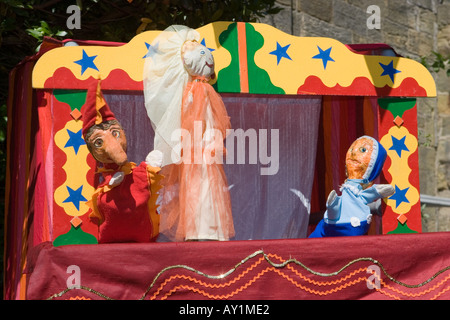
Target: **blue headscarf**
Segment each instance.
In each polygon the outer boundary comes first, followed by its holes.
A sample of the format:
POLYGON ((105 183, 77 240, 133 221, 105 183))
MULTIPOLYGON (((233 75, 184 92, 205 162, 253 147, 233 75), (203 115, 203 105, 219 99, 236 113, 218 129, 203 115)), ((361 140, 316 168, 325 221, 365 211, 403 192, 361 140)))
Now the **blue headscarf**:
POLYGON ((372 182, 374 180, 379 176, 383 167, 387 154, 385 148, 375 139, 369 136, 363 136, 357 139, 367 138, 373 141, 373 150, 371 155, 371 159, 367 169, 363 176, 363 182, 366 183, 372 182))

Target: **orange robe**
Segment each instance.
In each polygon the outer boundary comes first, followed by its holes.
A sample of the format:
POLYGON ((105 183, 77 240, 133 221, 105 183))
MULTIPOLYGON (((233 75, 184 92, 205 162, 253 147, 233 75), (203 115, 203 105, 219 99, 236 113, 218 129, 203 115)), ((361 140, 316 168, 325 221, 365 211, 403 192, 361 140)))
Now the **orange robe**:
POLYGON ((223 140, 226 136, 226 130, 231 128, 230 120, 222 100, 212 86, 203 79, 195 79, 188 83, 183 95, 181 118, 181 128, 189 132, 190 142, 183 140, 182 147, 182 162, 178 164, 172 164, 162 168, 162 174, 165 178, 160 196, 160 231, 173 241, 198 240, 228 240, 234 236, 234 229, 228 185, 222 163, 225 152, 223 140), (207 135, 212 132, 216 133, 215 139, 208 142, 207 135), (221 161, 212 161, 211 159, 221 159, 221 161))

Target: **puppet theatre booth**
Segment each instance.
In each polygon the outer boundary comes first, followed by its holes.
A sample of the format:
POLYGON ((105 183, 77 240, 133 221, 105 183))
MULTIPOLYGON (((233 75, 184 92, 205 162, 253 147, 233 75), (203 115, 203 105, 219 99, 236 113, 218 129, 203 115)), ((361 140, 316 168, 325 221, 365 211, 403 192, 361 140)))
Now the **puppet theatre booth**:
MULTIPOLYGON (((450 299, 450 255, 448 251, 449 233, 421 233, 421 221, 418 158, 417 97, 434 97, 436 93, 432 76, 421 64, 397 55, 393 49, 384 44, 346 45, 329 38, 292 36, 265 24, 216 22, 194 30, 177 30, 178 44, 174 60, 169 63, 162 58, 167 52, 167 38, 160 38, 164 31, 142 32, 127 43, 46 39, 36 55, 25 60, 11 72, 8 121, 8 149, 5 239, 5 299, 147 299, 450 299), (148 99, 156 99, 156 107, 164 113, 172 107, 179 114, 182 106, 170 106, 171 97, 177 97, 186 85, 199 85, 224 106, 220 110, 229 120, 223 140, 226 151, 219 169, 227 179, 213 182, 202 189, 207 193, 218 185, 229 195, 232 229, 225 241, 176 241, 163 234, 162 194, 166 192, 176 199, 182 192, 189 201, 198 201, 194 183, 168 190, 169 173, 163 175, 167 153, 158 159, 150 193, 157 216, 151 217, 156 238, 149 241, 100 241, 101 225, 92 222, 93 208, 89 204, 109 167, 100 165, 89 151, 84 132, 88 117, 83 109, 92 103, 98 116, 106 110, 119 120, 126 138, 128 163, 135 163, 127 173, 140 167, 157 147, 161 122, 154 121, 148 109, 148 99), (311 238, 311 234, 326 213, 329 194, 335 190, 339 199, 346 177, 346 154, 353 142, 360 136, 374 137, 379 152, 384 149, 385 161, 374 185, 390 185, 393 192, 370 204, 371 222, 366 235, 311 238), (162 78, 168 74, 185 75, 186 68, 171 69, 172 64, 180 64, 180 46, 188 39, 196 43, 192 52, 200 48, 199 55, 215 59, 201 66, 210 68, 208 78, 186 77, 178 88, 170 88, 171 81, 158 85, 146 83, 147 63, 154 62, 153 74, 162 78)), ((129 191, 125 197, 111 200, 126 213, 137 206, 134 193, 129 191)), ((126 216, 115 229, 117 235, 130 224, 126 216)), ((203 123, 217 125, 217 109, 213 109, 212 120, 204 119, 203 123)), ((177 129, 177 117, 165 119, 177 129)), ((187 52, 183 58, 184 67, 190 63, 187 52)), ((109 130, 116 139, 120 131, 109 130)), ((352 220, 354 226, 366 221, 352 220)), ((192 177, 181 173, 180 180, 192 177)))

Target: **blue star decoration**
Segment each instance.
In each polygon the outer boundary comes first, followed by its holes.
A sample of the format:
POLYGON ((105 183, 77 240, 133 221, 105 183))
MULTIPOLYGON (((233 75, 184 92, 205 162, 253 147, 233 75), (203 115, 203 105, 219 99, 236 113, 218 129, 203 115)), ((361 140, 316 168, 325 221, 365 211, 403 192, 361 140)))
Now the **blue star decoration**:
POLYGON ((145 41, 145 45, 147 49, 147 53, 143 56, 143 58, 152 57, 157 53, 158 53, 159 42, 152 46, 152 45, 146 42, 145 41))
POLYGON ((335 60, 330 57, 330 55, 332 47, 329 48, 325 50, 323 50, 318 46, 317 46, 319 50, 319 54, 316 55, 311 58, 316 59, 321 59, 323 63, 324 70, 325 70, 328 62, 329 61, 335 62, 335 60))
POLYGON ((210 48, 206 46, 205 39, 203 38, 200 43, 201 44, 206 47, 207 47, 208 51, 209 49, 211 53, 212 52, 216 50, 211 48, 210 48))
POLYGON ((69 139, 66 143, 64 147, 65 148, 69 147, 73 147, 75 152, 76 155, 78 153, 79 147, 86 144, 85 140, 82 137, 82 132, 81 128, 78 132, 72 132, 71 130, 67 129, 67 133, 69 134, 69 139))
POLYGON ((83 185, 78 188, 79 189, 74 190, 71 188, 67 186, 66 186, 69 193, 69 197, 64 200, 63 203, 73 203, 77 210, 79 210, 80 202, 84 201, 88 201, 87 200, 82 194, 83 185))
POLYGON ((387 199, 391 199, 396 201, 396 209, 401 203, 405 202, 406 203, 410 203, 408 199, 406 198, 406 194, 409 189, 409 187, 404 189, 400 189, 396 184, 395 187, 395 193, 390 197, 387 199))
POLYGON ((81 66, 81 74, 83 75, 84 72, 89 68, 99 71, 99 70, 93 61, 97 56, 98 55, 92 56, 88 56, 84 49, 82 53, 83 55, 82 59, 73 62, 81 66))
POLYGON ((406 136, 400 139, 398 139, 393 136, 391 136, 393 145, 388 149, 391 150, 395 150, 400 158, 401 156, 402 151, 408 151, 410 150, 406 147, 405 142, 406 136))
POLYGON ((277 49, 269 53, 270 54, 275 55, 277 58, 277 65, 278 65, 282 58, 286 58, 290 60, 292 60, 288 54, 287 55, 287 51, 290 46, 290 44, 287 45, 283 47, 277 42, 277 49))
POLYGON ((398 73, 402 72, 401 71, 394 68, 393 65, 393 59, 389 64, 385 65, 380 62, 379 63, 380 65, 383 69, 383 71, 381 75, 382 76, 388 75, 393 83, 394 81, 394 74, 398 73))

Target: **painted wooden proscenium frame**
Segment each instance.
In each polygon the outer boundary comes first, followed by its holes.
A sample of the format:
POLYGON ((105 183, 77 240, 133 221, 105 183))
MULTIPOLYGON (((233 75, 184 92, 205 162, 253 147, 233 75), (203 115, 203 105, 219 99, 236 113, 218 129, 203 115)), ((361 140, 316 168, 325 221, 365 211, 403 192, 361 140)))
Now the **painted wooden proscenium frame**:
MULTIPOLYGON (((88 219, 88 208, 85 203, 94 190, 95 161, 89 153, 81 135, 82 117, 80 110, 85 101, 87 85, 93 79, 102 79, 102 90, 126 92, 126 96, 142 95, 144 59, 152 52, 151 43, 161 31, 150 31, 139 34, 126 44, 94 41, 55 41, 47 38, 37 55, 23 62, 10 75, 10 100, 8 106, 8 149, 5 239, 5 296, 9 299, 45 299, 57 293, 79 294, 67 291, 65 268, 75 260, 87 270, 83 274, 89 287, 112 297, 135 298, 143 294, 141 286, 149 284, 161 270, 166 270, 170 265, 193 264, 196 268, 216 274, 235 264, 237 259, 259 257, 247 270, 253 270, 258 275, 247 274, 247 286, 267 274, 265 289, 258 290, 259 284, 245 297, 259 299, 267 293, 267 297, 292 298, 290 289, 283 290, 284 271, 273 265, 261 270, 254 267, 270 258, 276 263, 286 261, 273 254, 286 257, 296 256, 322 270, 324 261, 334 266, 354 261, 356 268, 362 257, 375 255, 369 264, 384 261, 394 275, 408 273, 410 283, 422 283, 424 276, 439 282, 432 287, 441 290, 435 297, 447 297, 448 285, 441 287, 450 278, 438 279, 437 275, 449 270, 445 244, 449 233, 438 234, 404 235, 421 232, 417 115, 416 97, 436 97, 434 80, 428 71, 418 62, 398 56, 389 46, 382 44, 346 45, 329 38, 292 36, 265 24, 249 23, 215 22, 198 29, 203 44, 211 50, 215 60, 216 78, 211 83, 222 96, 321 97, 322 104, 319 140, 323 145, 317 149, 316 169, 311 200, 311 212, 322 210, 329 191, 343 182, 345 174, 342 159, 355 134, 368 134, 378 139, 388 152, 381 180, 394 186, 396 194, 383 201, 382 229, 374 233, 401 234, 392 236, 406 253, 399 255, 390 238, 378 234, 376 244, 368 237, 333 239, 277 239, 266 241, 231 241, 219 243, 175 243, 92 246, 82 246, 96 243, 97 229, 88 219), (133 272, 126 275, 112 267, 105 283, 87 281, 87 277, 96 278, 99 266, 96 259, 103 254, 141 272, 140 263, 147 263, 148 278, 136 280, 133 272), (270 293, 272 284, 280 285, 280 292, 270 293), (259 250, 263 247, 269 254, 264 258, 259 250), (128 284, 135 282, 139 284, 132 290, 128 284), (173 250, 175 255, 167 255, 167 250, 173 250), (359 130, 353 130, 353 123, 359 126, 359 130), (130 251, 137 256, 128 259, 130 251), (334 250, 335 242, 342 250, 334 250), (115 278, 123 282, 117 287, 115 278)), ((365 277, 354 281, 350 278, 335 291, 318 292, 300 286, 298 298, 321 296, 359 298, 368 293, 378 297, 386 297, 384 290, 366 292, 365 277), (346 287, 355 295, 341 295, 346 287)), ((154 292, 157 284, 142 297, 172 294, 172 289, 154 292)), ((184 297, 198 298, 196 287, 184 297)), ((407 297, 422 297, 422 293, 407 293, 407 297)), ((235 290, 236 295, 225 295, 230 298, 239 297, 240 289, 235 290)), ((435 295, 431 289, 424 289, 423 294, 435 295)), ((349 277, 366 269, 353 270, 349 277)), ((91 289, 90 296, 99 298, 91 289)))
MULTIPOLYGON (((395 187, 396 194, 385 200, 382 227, 382 233, 398 233, 421 232, 421 220, 419 195, 417 110, 415 97, 434 97, 436 93, 433 79, 429 72, 418 62, 397 56, 393 50, 384 45, 345 45, 333 39, 317 37, 294 37, 265 24, 217 22, 198 29, 202 43, 211 50, 216 62, 216 78, 213 83, 218 93, 302 95, 320 95, 324 97, 361 97, 376 98, 378 105, 378 120, 377 137, 386 149, 388 154, 382 178, 395 187)), ((42 103, 53 101, 54 132, 48 133, 44 146, 45 151, 53 150, 53 160, 45 166, 53 172, 53 238, 62 235, 69 221, 75 228, 86 219, 88 208, 83 203, 93 191, 92 170, 94 164, 80 135, 82 124, 80 109, 84 102, 87 82, 93 78, 102 78, 102 90, 119 90, 142 91, 143 66, 146 55, 151 53, 151 41, 158 35, 159 31, 148 31, 135 36, 129 43, 118 46, 67 46, 49 51, 39 59, 33 71, 32 82, 42 103), (53 163, 65 163, 61 168, 53 167, 53 163), (68 103, 70 109, 57 106, 68 103)), ((42 108, 41 125, 45 127, 44 121, 50 121, 50 107, 42 108)), ((86 230, 88 234, 95 234, 96 230, 86 230)))

